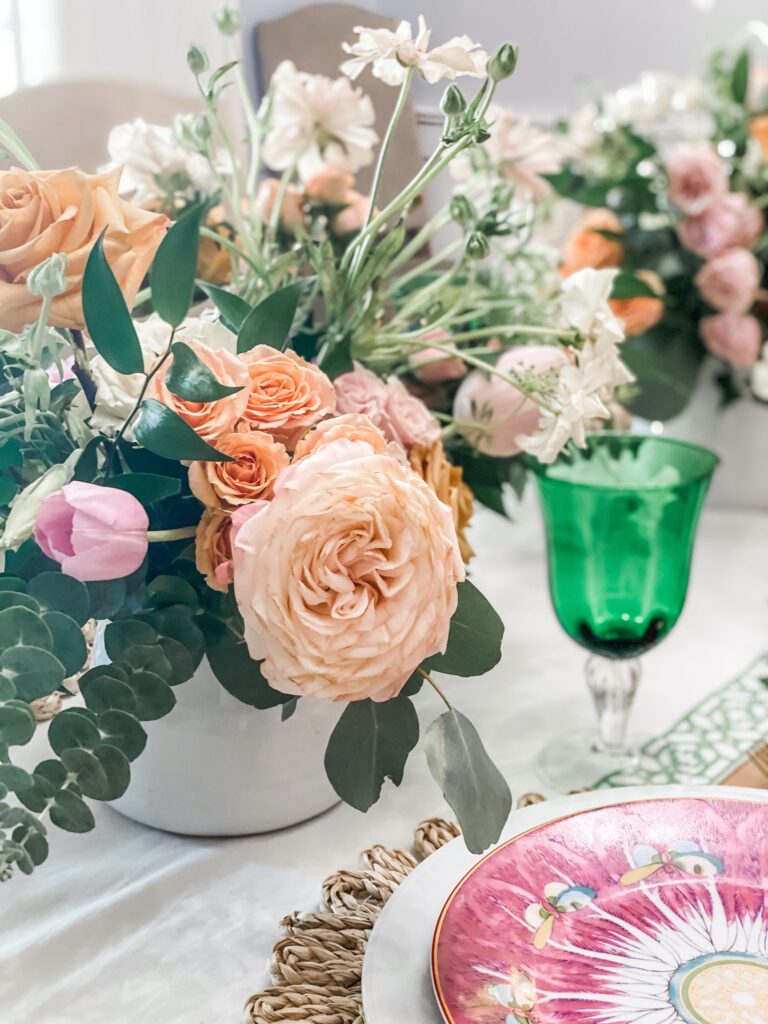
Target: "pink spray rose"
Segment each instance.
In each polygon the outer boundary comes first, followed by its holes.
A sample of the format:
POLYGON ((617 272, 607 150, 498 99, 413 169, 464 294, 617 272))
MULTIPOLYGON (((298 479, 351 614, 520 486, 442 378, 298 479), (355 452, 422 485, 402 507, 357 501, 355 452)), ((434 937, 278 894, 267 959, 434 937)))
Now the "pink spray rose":
POLYGON ((417 444, 428 446, 439 438, 439 425, 422 401, 409 393, 401 381, 393 376, 385 383, 373 373, 360 365, 355 363, 355 369, 338 377, 334 382, 337 399, 337 412, 342 413, 355 413, 367 416, 388 440, 399 442, 405 449, 417 444))
POLYGON ((689 250, 706 259, 716 256, 729 248, 736 247, 751 248, 757 241, 762 233, 764 222, 762 213, 749 202, 749 198, 743 193, 730 193, 715 202, 696 217, 690 217, 681 224, 679 233, 682 244, 689 250))
POLYGON ((283 692, 339 701, 370 699, 382 701, 395 697, 422 660, 445 649, 451 617, 457 606, 457 584, 465 577, 450 508, 407 466, 389 454, 376 453, 365 441, 339 440, 294 463, 276 484, 275 497, 242 525, 234 543, 234 578, 236 599, 243 618, 245 638, 252 658, 263 659, 262 670, 270 685, 283 692))
MULTIPOLYGON (((537 428, 542 411, 516 387, 495 376, 476 370, 469 374, 461 384, 455 397, 453 413, 456 421, 474 425, 461 430, 473 446, 485 454, 500 457, 511 456, 520 453, 519 438, 532 432, 537 428)), ((499 358, 496 368, 503 372, 531 370, 540 373, 560 368, 569 362, 562 349, 554 346, 525 346, 510 349, 499 358)))
POLYGON ((703 266, 694 279, 701 296, 712 306, 719 311, 744 313, 753 305, 761 280, 761 268, 756 258, 750 251, 740 248, 732 248, 715 257, 703 266))
POLYGON ((138 569, 146 556, 148 545, 148 517, 141 503, 132 495, 119 489, 80 482, 71 482, 47 498, 39 508, 35 528, 35 539, 44 553, 60 564, 64 573, 84 582, 123 578, 138 569))
POLYGON ((702 318, 699 328, 702 341, 711 353, 737 367, 752 366, 758 359, 762 345, 762 331, 760 323, 756 318, 750 315, 732 312, 728 312, 702 318))
POLYGON ((668 190, 670 198, 682 211, 690 216, 697 216, 730 190, 726 165, 714 149, 705 144, 695 145, 685 144, 677 147, 670 153, 666 167, 669 181, 668 190))
MULTIPOLYGON (((467 371, 466 364, 457 356, 448 356, 438 348, 427 348, 412 352, 409 361, 417 377, 426 384, 438 384, 464 377, 467 371)), ((450 334, 444 328, 436 328, 422 335, 421 340, 425 342, 435 341, 443 344, 452 342, 450 334)))

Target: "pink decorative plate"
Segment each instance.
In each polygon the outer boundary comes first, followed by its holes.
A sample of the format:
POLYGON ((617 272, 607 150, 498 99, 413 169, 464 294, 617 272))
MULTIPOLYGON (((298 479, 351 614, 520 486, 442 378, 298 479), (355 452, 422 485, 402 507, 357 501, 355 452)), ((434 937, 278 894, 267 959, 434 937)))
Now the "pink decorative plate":
POLYGON ((768 804, 725 798, 655 798, 582 812, 541 825, 495 849, 464 877, 445 904, 436 927, 432 955, 433 981, 441 1010, 448 1024, 768 1024, 768 804))

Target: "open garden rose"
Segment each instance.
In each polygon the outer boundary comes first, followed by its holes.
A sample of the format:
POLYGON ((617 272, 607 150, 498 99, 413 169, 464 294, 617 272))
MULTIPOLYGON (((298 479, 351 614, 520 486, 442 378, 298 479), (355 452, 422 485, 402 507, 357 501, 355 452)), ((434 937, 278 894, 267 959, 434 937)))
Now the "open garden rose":
POLYGON ((384 435, 367 416, 351 413, 332 417, 320 422, 297 443, 294 459, 305 458, 326 445, 339 440, 367 442, 378 455, 389 450, 390 444, 384 435))
POLYGON ((266 345, 258 345, 241 357, 249 376, 249 388, 242 420, 252 429, 267 431, 292 451, 305 431, 336 408, 336 396, 333 385, 323 372, 291 350, 283 352, 266 345))
POLYGON ((59 563, 64 573, 84 582, 119 579, 129 575, 139 568, 147 554, 148 542, 148 517, 142 505, 133 495, 120 489, 73 481, 45 499, 38 510, 34 536, 45 555, 59 563))
POLYGON ((618 266, 623 261, 624 249, 622 242, 615 238, 607 237, 599 232, 605 231, 617 236, 622 233, 622 226, 618 217, 609 209, 598 209, 586 213, 580 220, 575 230, 567 241, 564 252, 563 276, 567 276, 586 268, 600 269, 618 266))
POLYGON ((753 304, 760 285, 761 275, 760 265, 755 257, 750 251, 740 248, 733 248, 726 251, 706 263, 696 275, 695 282, 702 297, 718 311, 743 313, 750 309, 753 304))
POLYGON ((751 248, 759 239, 764 226, 763 214, 749 201, 749 197, 743 193, 730 193, 715 202, 696 217, 687 218, 680 226, 679 233, 682 244, 691 251, 706 259, 716 256, 728 248, 735 247, 751 248))
POLYGON ((365 442, 338 441, 295 463, 277 483, 275 497, 241 527, 234 545, 235 592, 251 657, 263 660, 262 671, 275 690, 340 701, 393 698, 425 658, 445 648, 451 617, 457 605, 457 585, 465 576, 450 510, 412 470, 388 454, 378 454, 365 442))
POLYGON ((708 350, 716 356, 737 367, 744 367, 753 365, 759 357, 763 341, 761 323, 751 315, 734 312, 728 312, 702 318, 699 327, 701 338, 708 350))
POLYGON ((234 458, 232 462, 206 461, 191 462, 189 469, 189 483, 193 494, 205 505, 230 511, 260 499, 269 499, 272 495, 274 483, 279 473, 289 465, 289 457, 284 446, 267 433, 255 430, 234 431, 220 436, 216 440, 216 449, 234 458))
POLYGON ((14 168, 0 173, 0 305, 3 328, 18 332, 38 318, 42 300, 28 291, 26 281, 31 271, 55 252, 67 255, 66 290, 53 300, 49 322, 52 326, 81 329, 84 325, 81 295, 82 279, 88 257, 95 242, 105 227, 104 252, 127 302, 131 305, 170 222, 164 215, 147 212, 123 200, 118 193, 120 170, 90 176, 76 169, 30 172, 14 168))
POLYGON ((698 216, 714 202, 724 196, 730 190, 726 164, 712 147, 706 144, 689 145, 685 144, 672 149, 666 164, 669 198, 688 216, 698 216))
POLYGON ((147 396, 158 400, 174 411, 192 427, 204 440, 214 444, 219 437, 231 431, 244 412, 249 399, 249 380, 248 369, 238 357, 224 349, 211 349, 201 342, 190 339, 186 342, 202 362, 206 364, 220 383, 227 386, 239 386, 242 390, 217 401, 201 403, 183 399, 173 394, 167 387, 166 380, 170 362, 165 363, 150 381, 147 396))
POLYGON ((400 380, 392 376, 386 383, 369 370, 357 363, 354 370, 340 376, 335 381, 338 411, 344 413, 359 413, 368 417, 384 434, 388 440, 397 442, 407 449, 415 444, 430 445, 439 437, 439 425, 422 401, 410 393, 400 380))

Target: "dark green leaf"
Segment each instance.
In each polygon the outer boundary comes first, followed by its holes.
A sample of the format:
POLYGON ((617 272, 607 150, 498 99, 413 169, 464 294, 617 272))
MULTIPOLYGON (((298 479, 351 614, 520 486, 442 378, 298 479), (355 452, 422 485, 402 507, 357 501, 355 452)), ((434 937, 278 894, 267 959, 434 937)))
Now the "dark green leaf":
POLYGON ((158 474, 148 473, 125 473, 105 480, 103 485, 123 490, 133 495, 145 506, 179 494, 181 486, 180 480, 158 474))
POLYGON ((205 292, 218 308, 224 320, 238 331, 251 311, 251 306, 243 299, 231 292, 205 282, 198 282, 199 287, 205 292))
POLYGON ((16 697, 16 689, 13 682, 9 679, 2 675, 0 675, 0 703, 12 700, 16 697))
POLYGON ((107 675, 93 676, 93 670, 80 678, 80 690, 87 707, 98 714, 111 710, 117 710, 135 714, 136 708, 136 699, 130 687, 126 682, 116 678, 112 678, 107 675))
POLYGON ((105 736, 105 741, 122 751, 130 762, 138 757, 143 751, 146 744, 147 734, 139 722, 131 715, 119 710, 109 710, 99 716, 99 728, 105 736))
POLYGON ((78 833, 86 832, 94 829, 95 823, 92 812, 85 802, 71 790, 62 790, 56 796, 55 801, 50 810, 51 821, 58 827, 67 831, 78 833))
POLYGON ((50 652, 36 647, 27 646, 7 649, 0 654, 0 670, 4 676, 12 681, 19 699, 28 702, 39 699, 48 695, 59 688, 67 674, 61 661, 50 652))
POLYGON ((13 840, 23 847, 34 865, 38 866, 44 862, 48 855, 48 843, 44 835, 28 826, 20 825, 13 833, 13 840))
POLYGON ((18 486, 13 480, 8 477, 0 476, 0 506, 6 506, 10 504, 18 490, 18 486))
POLYGON ((15 792, 29 788, 34 785, 34 780, 31 774, 23 769, 11 764, 2 764, 0 767, 0 782, 9 790, 15 792))
POLYGON ((104 636, 105 651, 112 662, 119 662, 124 661, 130 666, 133 646, 150 646, 156 644, 158 640, 158 633, 149 623, 136 619, 127 619, 107 624, 104 636))
POLYGON ((106 227, 91 250, 83 277, 82 294, 83 310, 89 335, 95 347, 108 364, 119 373, 128 374, 144 372, 143 355, 134 324, 122 293, 104 254, 104 236, 106 227))
POLYGON ((299 700, 298 696, 282 704, 281 713, 281 721, 284 722, 289 720, 295 713, 297 709, 299 700))
POLYGON ((131 674, 140 671, 149 671, 159 676, 166 682, 170 682, 173 672, 171 664, 158 642, 153 646, 137 645, 131 648, 130 662, 131 666, 131 674))
POLYGON ((53 652, 63 665, 66 676, 72 676, 81 670, 87 658, 87 647, 81 630, 77 623, 69 615, 59 611, 51 611, 43 614, 43 620, 50 630, 53 637, 53 652))
POLYGON ((107 778, 100 762, 92 751, 85 749, 73 748, 62 751, 61 756, 62 763, 70 775, 74 775, 77 784, 84 795, 94 799, 103 799, 107 789, 107 778))
POLYGON ((389 777, 396 786, 401 783, 407 758, 418 741, 419 735, 418 717, 410 699, 402 695, 390 701, 379 703, 368 700, 352 702, 345 709, 330 738, 325 757, 326 773, 337 794, 347 803, 361 811, 367 811, 379 798, 383 781, 389 777))
POLYGON ((329 378, 333 380, 345 373, 350 372, 354 369, 354 363, 352 359, 350 347, 350 339, 346 336, 339 339, 326 339, 321 346, 318 355, 318 365, 329 378))
POLYGON ((161 677, 151 672, 143 671, 132 672, 128 685, 132 691, 136 700, 135 716, 142 721, 156 720, 163 717, 171 711, 175 705, 176 699, 172 689, 161 677))
POLYGON ((29 584, 29 592, 39 604, 42 611, 56 611, 65 613, 81 627, 91 614, 87 586, 70 576, 55 572, 47 572, 34 577, 29 584))
POLYGON ((743 104, 747 98, 748 92, 750 72, 750 59, 748 50, 743 50, 739 55, 734 66, 731 83, 732 96, 736 103, 743 104))
POLYGON ((231 631, 227 630, 221 639, 209 644, 207 648, 207 656, 214 674, 225 690, 241 702, 259 709, 264 709, 284 704, 290 700, 291 696, 272 689, 261 673, 260 664, 250 657, 246 644, 238 639, 231 631))
POLYGON ((469 580, 458 584, 458 607, 452 618, 447 648, 444 654, 431 657, 423 665, 428 672, 434 671, 457 676, 476 676, 491 670, 500 660, 504 625, 495 610, 477 588, 469 580))
POLYGON ((243 390, 241 386, 228 386, 221 383, 206 364, 201 360, 190 346, 183 342, 176 342, 172 348, 172 362, 166 378, 166 385, 171 393, 187 401, 205 403, 217 401, 243 390))
POLYGON ((646 297, 655 298, 659 297, 652 287, 645 281, 630 271, 623 270, 615 277, 611 294, 611 298, 621 300, 636 297, 646 297))
POLYGON ((53 644, 52 635, 38 614, 29 609, 17 606, 0 611, 0 651, 14 646, 34 646, 50 651, 53 644))
POLYGON ((106 787, 104 795, 98 799, 111 800, 117 799, 124 794, 130 781, 130 766, 126 755, 117 747, 110 744, 102 744, 94 753, 102 768, 106 779, 106 787))
POLYGON ((15 607, 23 607, 39 614, 40 610, 40 606, 36 600, 26 593, 20 593, 13 591, 0 591, 0 610, 15 607))
POLYGON ((115 580, 88 582, 87 587, 92 616, 97 619, 109 619, 123 608, 126 599, 127 587, 124 578, 115 580))
POLYGON ((181 684, 191 678, 198 666, 201 659, 194 657, 184 644, 170 637, 162 636, 159 642, 160 647, 172 669, 171 676, 166 680, 172 687, 181 684))
POLYGON ((35 733, 35 719, 27 704, 17 700, 12 700, 0 706, 0 743, 10 746, 26 745, 35 733))
POLYGON ((279 289, 260 302, 248 315, 240 327, 237 345, 237 353, 243 353, 260 344, 282 350, 287 344, 300 297, 300 284, 294 283, 279 289))
POLYGON ((201 221, 205 212, 205 206, 198 204, 188 208, 170 228, 157 251, 150 273, 150 283, 154 308, 163 320, 175 327, 181 324, 188 312, 193 297, 198 256, 201 221))
POLYGON ((139 418, 134 428, 134 434, 138 442, 153 453, 167 459, 179 461, 233 461, 231 457, 219 452, 205 441, 175 412, 155 399, 146 399, 142 404, 139 418))
POLYGON ((425 749, 430 771, 440 787, 446 800, 456 814, 468 849, 473 853, 480 854, 497 841, 510 813, 512 803, 510 790, 504 778, 490 759, 475 728, 467 718, 454 709, 444 713, 431 724, 425 736, 425 749))
POLYGON ((189 583, 177 576, 158 576, 149 584, 148 591, 150 596, 146 606, 153 608, 161 608, 173 605, 185 605, 196 610, 199 604, 197 592, 189 583))
POLYGON ((695 324, 682 322, 683 318, 665 318, 657 328, 630 339, 622 347, 622 358, 636 375, 638 393, 626 403, 632 412, 648 420, 667 420, 681 413, 692 397, 704 352, 695 335, 695 324))
POLYGON ((68 708, 61 712, 53 718, 49 726, 48 737, 51 748, 60 757, 66 749, 81 748, 89 750, 95 749, 101 742, 99 730, 95 723, 95 716, 83 708, 68 708))
POLYGON ((21 441, 16 438, 11 438, 0 445, 0 471, 6 471, 12 468, 21 467, 23 463, 22 447, 21 441))
POLYGON ((28 589, 26 582, 18 577, 4 575, 0 577, 0 592, 26 593, 28 589))

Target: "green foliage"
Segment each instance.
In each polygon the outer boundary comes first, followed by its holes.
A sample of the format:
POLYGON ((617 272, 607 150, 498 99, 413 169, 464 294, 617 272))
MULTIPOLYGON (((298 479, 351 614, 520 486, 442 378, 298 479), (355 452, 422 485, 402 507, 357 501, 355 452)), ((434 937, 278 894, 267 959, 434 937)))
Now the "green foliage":
POLYGON ((104 254, 104 236, 106 227, 91 250, 84 273, 82 295, 84 313, 89 335, 99 353, 112 368, 123 374, 140 373, 144 371, 143 357, 135 326, 120 288, 104 254))
POLYGON ((195 275, 198 257, 200 228, 206 206, 198 204, 188 208, 172 225, 157 251, 150 273, 150 283, 154 308, 161 318, 174 327, 178 327, 186 316, 192 301, 195 285, 195 275))
POLYGON ((252 309, 242 323, 238 333, 237 352, 243 353, 260 344, 282 350, 287 347, 301 292, 301 284, 293 283, 279 289, 268 296, 252 309))
POLYGON ((233 461, 230 457, 218 451, 201 438, 176 412, 154 399, 147 399, 142 403, 140 416, 134 428, 134 433, 137 441, 151 452, 165 459, 180 461, 233 461))
POLYGON ((444 654, 431 657, 424 664, 425 670, 459 676, 476 676, 491 670, 500 660, 504 626, 494 608, 472 583, 467 580, 458 585, 458 607, 452 618, 447 647, 444 654))
POLYGON ((199 403, 214 402, 241 391, 241 387, 224 385, 220 383, 207 365, 199 358, 191 347, 183 342, 176 342, 171 348, 172 362, 166 378, 166 384, 171 393, 185 400, 199 403))
POLYGON ((181 489, 181 481, 161 474, 135 472, 120 474, 107 479, 102 483, 106 486, 123 490, 133 495, 144 505, 150 505, 179 494, 181 489))
POLYGON ((281 705, 291 701, 291 696, 272 689, 260 671, 260 663, 251 659, 241 633, 227 627, 219 630, 207 632, 207 656, 215 676, 227 692, 243 703, 259 709, 264 709, 281 705))
POLYGON ((750 69, 750 60, 749 51, 745 49, 741 51, 735 62, 731 79, 731 90, 734 101, 739 104, 744 104, 747 98, 748 93, 750 69))
POLYGON ((239 331, 252 308, 246 301, 234 293, 213 285, 203 282, 198 282, 199 287, 205 292, 218 308, 224 321, 233 328, 235 332, 239 331))

